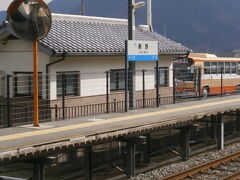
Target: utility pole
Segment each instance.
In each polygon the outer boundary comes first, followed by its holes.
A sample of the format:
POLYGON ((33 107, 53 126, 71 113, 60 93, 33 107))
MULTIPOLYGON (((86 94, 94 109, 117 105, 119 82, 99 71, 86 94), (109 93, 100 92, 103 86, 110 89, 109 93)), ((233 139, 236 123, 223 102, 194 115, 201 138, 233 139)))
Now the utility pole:
MULTIPOLYGON (((130 61, 129 64, 129 78, 128 82, 129 94, 129 107, 130 109, 134 109, 136 106, 136 93, 135 84, 136 74, 135 70, 136 64, 134 61, 130 61)), ((135 0, 128 0, 128 40, 135 40, 135 8, 132 6, 135 4, 135 0)))

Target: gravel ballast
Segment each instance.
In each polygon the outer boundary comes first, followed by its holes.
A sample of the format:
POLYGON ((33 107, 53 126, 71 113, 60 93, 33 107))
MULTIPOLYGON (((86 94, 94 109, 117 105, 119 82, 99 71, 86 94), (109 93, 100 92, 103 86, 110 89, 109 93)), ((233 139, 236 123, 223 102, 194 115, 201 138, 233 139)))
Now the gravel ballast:
POLYGON ((137 177, 131 178, 131 180, 158 180, 166 176, 172 175, 174 174, 188 169, 202 164, 216 159, 225 156, 232 154, 236 152, 240 151, 240 143, 236 143, 228 146, 223 150, 217 150, 209 152, 195 156, 186 161, 172 164, 164 166, 164 167, 153 170, 153 171, 138 175, 137 177))

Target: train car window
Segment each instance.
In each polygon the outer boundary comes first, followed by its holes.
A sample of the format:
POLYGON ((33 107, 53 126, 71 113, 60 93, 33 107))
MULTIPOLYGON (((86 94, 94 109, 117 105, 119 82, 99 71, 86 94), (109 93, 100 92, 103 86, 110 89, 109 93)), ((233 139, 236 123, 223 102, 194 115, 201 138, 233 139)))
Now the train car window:
POLYGON ((211 74, 217 74, 217 62, 211 62, 211 74))
POLYGON ((230 74, 231 70, 230 62, 225 62, 225 74, 230 74))
POLYGON ((237 69, 237 74, 240 75, 240 62, 238 62, 237 69))
POLYGON ((232 74, 236 74, 237 72, 237 63, 235 62, 231 62, 231 72, 232 74))
POLYGON ((218 74, 221 74, 221 70, 222 68, 224 73, 224 62, 218 62, 218 74))
POLYGON ((211 68, 210 70, 211 66, 210 68, 210 62, 204 62, 204 74, 211 74, 211 68))

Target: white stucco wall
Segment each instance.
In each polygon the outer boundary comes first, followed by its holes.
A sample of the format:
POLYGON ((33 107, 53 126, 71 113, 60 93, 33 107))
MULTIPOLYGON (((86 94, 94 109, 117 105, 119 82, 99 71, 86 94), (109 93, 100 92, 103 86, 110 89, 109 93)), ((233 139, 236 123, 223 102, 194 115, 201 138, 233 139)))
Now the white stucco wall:
POLYGON ((104 94, 106 91, 106 77, 105 72, 109 70, 110 69, 120 69, 125 67, 121 65, 121 57, 67 57, 65 60, 50 67, 49 71, 51 75, 50 74, 51 78, 50 86, 52 91, 51 92, 51 96, 50 94, 51 99, 56 99, 56 74, 57 72, 68 71, 76 71, 80 72, 79 82, 80 86, 80 90, 79 95, 82 96, 89 96, 93 95, 104 94))
MULTIPOLYGON (((79 91, 79 96, 90 96, 102 94, 106 94, 106 76, 105 72, 114 69, 124 69, 124 56, 96 56, 94 57, 68 57, 63 61, 53 65, 49 67, 50 79, 50 99, 57 99, 57 94, 56 73, 64 71, 76 71, 80 72, 79 83, 80 86, 79 91)), ((0 76, 4 74, 12 74, 15 72, 31 72, 33 69, 33 57, 32 48, 31 44, 20 40, 8 40, 6 44, 0 43, 0 76)), ((145 82, 145 89, 155 89, 155 76, 154 74, 155 62, 136 62, 136 69, 138 70, 136 74, 136 90, 142 90, 142 71, 140 70, 146 69, 145 82)), ((43 97, 45 97, 46 82, 45 79, 45 68, 48 63, 60 59, 58 58, 49 58, 46 54, 39 52, 39 72, 43 72, 43 97)), ((172 56, 160 56, 159 67, 167 67, 172 70, 172 56)), ((169 84, 172 88, 172 72, 170 69, 169 76, 169 84)), ((3 85, 1 84, 0 96, 1 95, 5 94, 3 85)))
MULTIPOLYGON (((4 71, 7 74, 12 74, 13 72, 20 71, 33 71, 33 57, 32 48, 31 44, 20 40, 8 40, 6 45, 0 43, 0 71, 4 71)), ((45 73, 45 64, 49 62, 48 61, 49 57, 46 54, 39 52, 39 72, 45 73)))
MULTIPOLYGON (((154 73, 156 65, 155 62, 137 62, 136 67, 137 70, 146 70, 145 75, 145 88, 148 89, 153 89, 155 85, 155 71, 154 73)), ((169 87, 173 87, 173 73, 172 71, 173 65, 172 61, 173 57, 171 56, 160 56, 159 59, 159 67, 168 67, 169 69, 168 80, 169 78, 169 87)), ((137 90, 141 90, 143 89, 142 84, 143 80, 142 77, 142 73, 143 72, 137 71, 136 82, 136 88, 137 90)))
MULTIPOLYGON (((18 40, 8 40, 6 44, 0 43, 0 70, 1 74, 8 74, 12 75, 15 72, 32 72, 33 70, 33 57, 32 48, 31 44, 24 41, 18 40)), ((45 66, 47 62, 48 64, 49 58, 46 54, 40 52, 39 55, 39 72, 45 73, 45 66)), ((43 79, 43 84, 46 84, 44 78, 43 79)), ((0 94, 1 95, 3 95, 5 91, 1 91, 2 94, 0 94)), ((3 87, 1 87, 1 89, 6 89, 3 87)), ((13 82, 10 83, 13 85, 13 82)), ((11 94, 13 94, 12 91, 11 94)), ((11 90, 13 89, 12 87, 11 90)))
MULTIPOLYGON (((50 84, 51 92, 50 99, 57 99, 56 90, 56 73, 64 71, 76 71, 80 72, 79 85, 80 83, 80 89, 79 96, 90 96, 102 94, 106 94, 106 76, 105 72, 114 69, 124 69, 124 57, 116 56, 105 56, 99 57, 67 57, 65 60, 50 67, 51 80, 50 84)), ((142 90, 142 73, 140 70, 145 69, 146 71, 145 82, 145 86, 146 90, 149 89, 154 89, 155 78, 154 75, 155 62, 136 62, 136 69, 140 71, 136 72, 136 90, 142 90)), ((165 56, 161 58, 159 65, 161 67, 167 67, 172 68, 172 57, 165 56)), ((169 73, 169 79, 172 87, 172 73, 169 73)))

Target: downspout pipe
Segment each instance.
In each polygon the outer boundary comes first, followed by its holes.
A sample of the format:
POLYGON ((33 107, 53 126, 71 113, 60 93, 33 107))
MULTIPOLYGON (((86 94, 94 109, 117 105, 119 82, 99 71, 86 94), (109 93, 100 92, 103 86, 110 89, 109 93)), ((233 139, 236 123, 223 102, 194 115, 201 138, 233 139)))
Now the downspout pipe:
POLYGON ((66 56, 66 55, 65 51, 62 55, 62 58, 53 62, 46 64, 46 99, 50 98, 49 97, 49 91, 50 93, 49 88, 49 67, 60 62, 64 61, 66 56))

